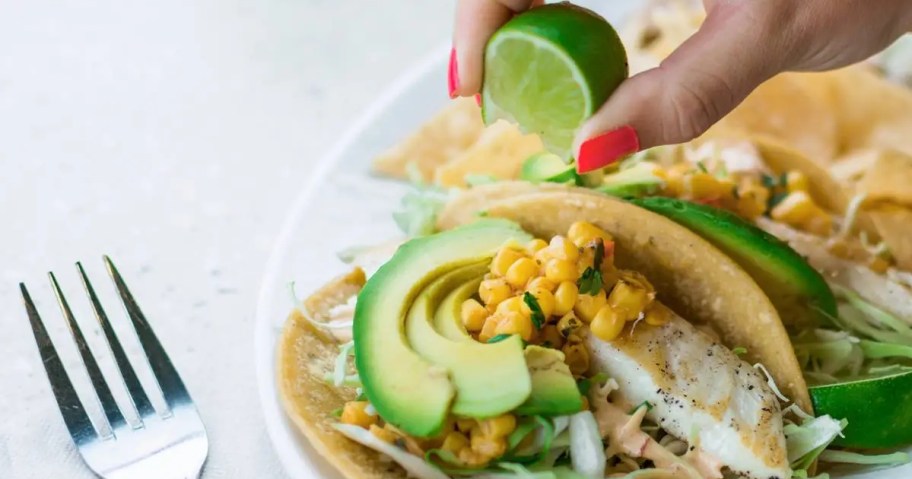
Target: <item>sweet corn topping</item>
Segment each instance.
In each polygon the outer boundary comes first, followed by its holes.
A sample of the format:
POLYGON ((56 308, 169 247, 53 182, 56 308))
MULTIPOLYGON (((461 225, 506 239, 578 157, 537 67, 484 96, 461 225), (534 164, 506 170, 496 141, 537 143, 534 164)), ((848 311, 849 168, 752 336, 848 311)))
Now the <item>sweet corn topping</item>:
POLYGON ((575 282, 565 281, 559 284, 554 292, 553 296, 555 301, 553 313, 558 316, 563 316, 572 310, 577 300, 579 291, 575 282))
POLYGON ((611 341, 617 338, 621 334, 626 322, 624 317, 613 307, 606 305, 600 309, 592 321, 589 326, 591 331, 595 336, 604 341, 611 341))
POLYGON ((524 258, 523 253, 512 248, 501 248, 500 250, 493 259, 490 267, 491 271, 494 275, 502 277, 506 275, 511 266, 520 259, 524 258))
POLYGON ((573 309, 579 319, 589 324, 598 312, 607 302, 606 295, 604 289, 599 289, 595 295, 585 294, 579 294, 573 309))
POLYGON ((539 272, 539 266, 533 259, 524 257, 514 262, 507 271, 505 277, 506 281, 513 287, 522 287, 539 272))
POLYGON ((596 239, 600 239, 605 243, 609 243, 614 240, 609 234, 597 226, 589 222, 583 221, 577 221, 572 224, 568 231, 568 239, 579 248, 583 248, 592 244, 596 239))

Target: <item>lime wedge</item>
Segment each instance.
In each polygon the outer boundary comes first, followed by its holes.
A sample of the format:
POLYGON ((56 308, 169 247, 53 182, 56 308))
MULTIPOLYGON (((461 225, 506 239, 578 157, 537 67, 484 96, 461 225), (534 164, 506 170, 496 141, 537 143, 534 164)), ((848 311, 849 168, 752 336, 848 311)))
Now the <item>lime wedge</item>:
POLYGON ((482 91, 484 122, 490 124, 501 118, 516 123, 524 132, 540 134, 546 148, 566 161, 571 159, 573 138, 580 125, 600 107, 628 74, 626 53, 618 35, 608 21, 591 11, 565 2, 535 8, 514 17, 493 35, 486 46, 484 80, 482 91))

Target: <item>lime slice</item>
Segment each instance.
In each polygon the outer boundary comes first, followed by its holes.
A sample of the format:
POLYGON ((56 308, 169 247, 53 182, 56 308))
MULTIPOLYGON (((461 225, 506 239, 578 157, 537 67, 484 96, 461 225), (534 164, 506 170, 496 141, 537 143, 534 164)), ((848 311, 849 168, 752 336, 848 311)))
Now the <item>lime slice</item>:
POLYGON ((618 35, 608 22, 590 10, 564 3, 535 8, 514 17, 493 35, 486 46, 482 95, 484 120, 488 125, 501 118, 518 124, 523 131, 540 135, 547 149, 567 162, 571 158, 573 138, 580 125, 600 107, 628 74, 626 53, 618 35))
POLYGON ((844 436, 836 439, 835 444, 849 447, 878 449, 891 448, 912 444, 912 371, 894 375, 809 388, 816 415, 828 414, 835 419, 848 419, 848 425, 843 432, 844 436))

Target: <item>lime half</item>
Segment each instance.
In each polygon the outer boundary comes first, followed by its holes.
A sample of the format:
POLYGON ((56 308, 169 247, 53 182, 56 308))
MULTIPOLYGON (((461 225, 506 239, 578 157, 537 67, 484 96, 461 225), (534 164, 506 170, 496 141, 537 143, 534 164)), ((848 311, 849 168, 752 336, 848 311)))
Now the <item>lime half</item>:
POLYGON ((517 123, 524 132, 539 134, 547 149, 567 161, 571 158, 573 138, 580 125, 600 107, 628 74, 626 52, 614 28, 603 18, 589 10, 565 2, 535 8, 514 17, 493 35, 486 46, 484 78, 482 91, 484 120, 487 125, 501 119, 517 123))

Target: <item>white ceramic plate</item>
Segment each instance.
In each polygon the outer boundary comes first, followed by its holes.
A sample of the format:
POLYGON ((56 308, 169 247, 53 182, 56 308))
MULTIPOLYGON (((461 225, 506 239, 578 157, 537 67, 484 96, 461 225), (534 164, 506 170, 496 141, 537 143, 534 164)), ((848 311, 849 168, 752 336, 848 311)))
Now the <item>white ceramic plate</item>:
MULTIPOLYGON (((369 173, 370 161, 375 155, 404 137, 448 102, 444 89, 446 60, 449 50, 449 43, 442 45, 399 80, 392 88, 367 110, 320 163, 315 173, 294 204, 281 232, 267 266, 258 301, 255 336, 255 349, 259 391, 267 429, 276 452, 290 476, 294 478, 344 479, 320 457, 287 419, 276 393, 275 345, 282 326, 293 305, 288 286, 293 280, 300 295, 306 294, 334 276, 347 270, 335 254, 345 247, 376 243, 401 236, 390 216, 408 187, 400 183, 373 177, 369 173)), ((608 18, 613 20, 624 18, 639 2, 603 2, 593 6, 608 18)), ((856 477, 890 479, 912 477, 911 467, 856 476, 856 477)))

